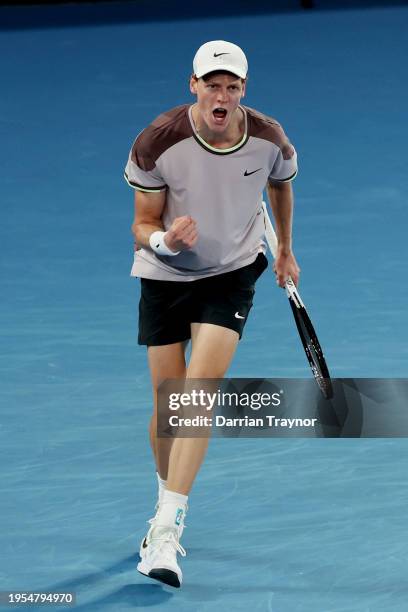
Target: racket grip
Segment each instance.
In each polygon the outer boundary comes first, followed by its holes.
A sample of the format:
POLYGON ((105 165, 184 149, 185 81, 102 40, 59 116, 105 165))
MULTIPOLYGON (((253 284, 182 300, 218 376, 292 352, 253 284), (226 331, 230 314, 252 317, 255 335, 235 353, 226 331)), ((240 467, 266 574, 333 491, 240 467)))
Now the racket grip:
POLYGON ((287 281, 285 284, 285 290, 288 298, 291 298, 295 304, 297 308, 304 308, 304 305, 301 298, 291 277, 289 276, 287 281))

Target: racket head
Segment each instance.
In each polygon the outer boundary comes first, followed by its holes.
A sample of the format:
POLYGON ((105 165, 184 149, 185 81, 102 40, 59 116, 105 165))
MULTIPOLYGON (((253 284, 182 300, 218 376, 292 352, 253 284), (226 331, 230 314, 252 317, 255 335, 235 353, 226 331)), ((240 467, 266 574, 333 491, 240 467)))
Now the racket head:
POLYGON ((314 377, 324 397, 327 399, 333 398, 333 389, 329 371, 324 356, 323 352, 312 323, 303 304, 299 307, 295 302, 292 296, 289 296, 289 301, 301 341, 314 377))

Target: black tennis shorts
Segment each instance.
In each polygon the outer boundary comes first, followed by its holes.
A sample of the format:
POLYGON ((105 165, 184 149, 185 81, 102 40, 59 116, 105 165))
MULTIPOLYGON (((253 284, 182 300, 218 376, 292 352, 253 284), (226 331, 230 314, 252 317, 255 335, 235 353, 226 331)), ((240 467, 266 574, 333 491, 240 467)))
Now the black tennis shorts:
POLYGON ((156 346, 185 341, 191 338, 190 323, 209 323, 235 330, 241 339, 246 321, 253 302, 256 281, 267 267, 268 261, 264 254, 260 253, 252 264, 230 272, 192 281, 166 281, 141 278, 141 296, 139 306, 139 330, 138 343, 142 345, 156 346))

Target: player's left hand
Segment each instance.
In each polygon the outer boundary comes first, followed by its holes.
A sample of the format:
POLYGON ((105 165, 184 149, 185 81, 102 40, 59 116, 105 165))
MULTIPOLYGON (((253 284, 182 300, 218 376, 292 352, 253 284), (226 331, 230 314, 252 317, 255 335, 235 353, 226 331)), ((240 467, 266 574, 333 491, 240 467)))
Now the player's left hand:
POLYGON ((280 251, 279 246, 278 249, 277 256, 274 263, 273 269, 275 273, 278 285, 283 288, 289 276, 291 277, 296 287, 298 284, 300 273, 300 269, 297 263, 294 255, 292 251, 280 251))

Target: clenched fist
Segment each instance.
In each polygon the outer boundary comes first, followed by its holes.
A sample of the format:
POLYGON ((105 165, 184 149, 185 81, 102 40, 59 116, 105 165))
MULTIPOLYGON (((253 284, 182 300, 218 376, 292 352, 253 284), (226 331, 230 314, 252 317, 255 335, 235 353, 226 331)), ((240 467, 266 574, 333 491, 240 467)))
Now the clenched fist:
POLYGON ((196 222, 189 216, 183 216, 175 219, 169 229, 166 233, 164 239, 165 244, 174 252, 186 250, 192 248, 197 241, 198 235, 196 222))

